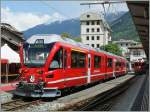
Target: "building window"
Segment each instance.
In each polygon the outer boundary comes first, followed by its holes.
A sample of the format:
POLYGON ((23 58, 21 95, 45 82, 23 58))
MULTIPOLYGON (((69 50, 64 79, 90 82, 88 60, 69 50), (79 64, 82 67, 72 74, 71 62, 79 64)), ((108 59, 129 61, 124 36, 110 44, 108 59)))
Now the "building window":
POLYGON ((97 25, 100 25, 100 21, 97 21, 97 25))
POLYGON ((95 21, 92 21, 92 25, 95 25, 95 21))
POLYGON ((87 18, 91 17, 89 16, 91 15, 87 15, 87 18))
POLYGON ((89 28, 88 29, 87 27, 86 32, 89 32, 89 28))
POLYGON ((100 68, 101 58, 100 56, 94 56, 94 68, 100 68))
POLYGON ((94 44, 92 44, 92 47, 94 47, 94 44))
POLYGON ((133 55, 136 56, 140 56, 141 54, 141 52, 139 51, 133 51, 133 55))
POLYGON ((75 51, 71 51, 71 68, 85 68, 85 63, 86 55, 83 53, 75 51))
POLYGON ((99 30, 101 29, 97 28, 97 32, 101 31, 99 30))
POLYGON ((92 36, 92 40, 94 40, 94 36, 92 36))
POLYGON ((99 46, 101 45, 97 44, 97 48, 101 47, 99 46))
POLYGON ((128 43, 126 43, 126 46, 128 46, 128 43))
POLYGON ((86 40, 89 40, 89 36, 88 37, 87 35, 86 40))
POLYGON ((101 37, 97 36, 97 40, 100 40, 100 38, 101 37))
POLYGON ((88 22, 87 20, 86 25, 89 25, 89 21, 88 22))
POLYGON ((92 32, 94 32, 94 28, 92 28, 92 32))
POLYGON ((107 61, 107 66, 108 68, 112 68, 112 58, 108 58, 107 61))

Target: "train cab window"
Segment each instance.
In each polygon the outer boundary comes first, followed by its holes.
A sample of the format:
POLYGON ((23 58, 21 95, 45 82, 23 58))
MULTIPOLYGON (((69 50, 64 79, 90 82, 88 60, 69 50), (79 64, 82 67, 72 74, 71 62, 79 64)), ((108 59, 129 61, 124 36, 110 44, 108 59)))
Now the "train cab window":
POLYGON ((59 69, 64 67, 62 67, 63 65, 62 66, 63 58, 63 49, 62 48, 58 50, 55 54, 49 68, 50 70, 53 69, 59 69))
POLYGON ((107 67, 112 68, 112 58, 108 58, 107 61, 107 67))
POLYGON ((64 58, 63 56, 64 63, 63 61, 63 68, 67 68, 67 52, 64 48, 64 56, 63 54, 64 58))
POLYGON ((100 56, 94 56, 94 68, 100 68, 101 58, 100 56))
POLYGON ((85 63, 86 55, 83 53, 75 51, 72 51, 71 54, 71 68, 85 68, 85 63))

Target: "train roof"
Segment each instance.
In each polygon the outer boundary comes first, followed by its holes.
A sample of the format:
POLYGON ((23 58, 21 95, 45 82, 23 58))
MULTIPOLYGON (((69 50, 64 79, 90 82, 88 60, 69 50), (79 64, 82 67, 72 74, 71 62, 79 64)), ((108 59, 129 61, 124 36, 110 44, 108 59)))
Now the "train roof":
POLYGON ((29 39, 28 38, 26 42, 30 44, 34 44, 38 41, 36 40, 43 40, 44 44, 47 44, 55 42, 61 42, 69 44, 80 47, 85 49, 92 50, 98 52, 102 52, 109 55, 119 57, 123 59, 126 59, 122 57, 108 52, 101 50, 100 49, 91 47, 92 46, 84 45, 83 43, 79 42, 77 42, 69 38, 63 37, 59 36, 61 35, 53 34, 38 34, 36 35, 31 36, 29 39))

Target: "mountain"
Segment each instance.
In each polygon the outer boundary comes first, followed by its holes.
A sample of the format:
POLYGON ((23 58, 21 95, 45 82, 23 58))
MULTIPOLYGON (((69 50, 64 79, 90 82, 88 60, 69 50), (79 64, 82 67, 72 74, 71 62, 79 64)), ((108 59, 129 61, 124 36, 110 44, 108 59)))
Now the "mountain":
POLYGON ((62 32, 66 32, 70 34, 74 37, 76 37, 80 36, 80 20, 78 19, 69 19, 71 20, 66 20, 61 22, 59 21, 54 22, 50 24, 41 24, 27 30, 23 32, 25 39, 26 39, 31 36, 35 34, 61 34, 62 32))
MULTIPOLYGON (((79 37, 80 35, 80 22, 79 18, 75 18, 77 19, 73 19, 62 21, 63 22, 58 21, 48 24, 41 24, 27 30, 23 32, 25 39, 26 39, 31 36, 35 34, 51 34, 49 33, 57 34, 61 34, 62 32, 66 32, 70 34, 74 37, 79 37)), ((116 13, 109 13, 106 15, 106 19, 108 22, 109 23, 110 23, 118 18, 124 14, 126 12, 118 12, 116 16, 116 13)))
POLYGON ((113 32, 112 33, 112 40, 118 40, 122 38, 127 39, 131 39, 137 41, 139 41, 139 37, 136 30, 135 26, 132 20, 132 18, 129 12, 126 12, 126 13, 116 20, 111 23, 111 25, 110 25, 113 32))
POLYGON ((127 12, 124 11, 119 11, 121 12, 111 13, 106 14, 106 17, 105 18, 110 25, 111 23, 119 18, 127 12))
MULTIPOLYGON (((129 39, 138 40, 138 36, 133 23, 129 12, 118 12, 117 14, 113 13, 108 13, 105 18, 106 18, 106 22, 107 20, 109 24, 110 25, 113 32, 112 33, 112 40, 118 40, 122 38, 127 39, 129 39)), ((80 37, 80 22, 79 18, 75 18, 77 19, 73 19, 62 21, 63 22, 58 21, 48 24, 41 24, 27 30, 23 32, 25 39, 26 39, 31 36, 35 34, 63 34, 61 33, 66 32, 68 33, 74 37, 80 37)), ((78 38, 77 39, 78 41, 78 38)))

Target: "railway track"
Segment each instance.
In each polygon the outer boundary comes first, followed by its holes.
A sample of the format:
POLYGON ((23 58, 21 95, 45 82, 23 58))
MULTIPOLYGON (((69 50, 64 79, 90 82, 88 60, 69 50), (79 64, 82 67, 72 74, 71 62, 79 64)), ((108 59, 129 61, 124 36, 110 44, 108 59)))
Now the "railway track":
POLYGON ((131 84, 132 83, 137 79, 135 78, 133 78, 127 81, 122 84, 121 84, 118 86, 108 91, 103 93, 103 94, 98 95, 89 101, 87 101, 89 102, 85 104, 80 107, 79 107, 73 110, 78 111, 92 111, 96 110, 101 111, 110 111, 112 106, 113 106, 113 101, 112 99, 118 95, 119 95, 127 89, 128 89, 128 88, 131 84))
POLYGON ((31 105, 36 105, 41 103, 41 100, 40 99, 31 101, 27 101, 22 99, 18 99, 14 100, 1 104, 1 109, 4 111, 12 111, 20 109, 27 107, 31 105))

